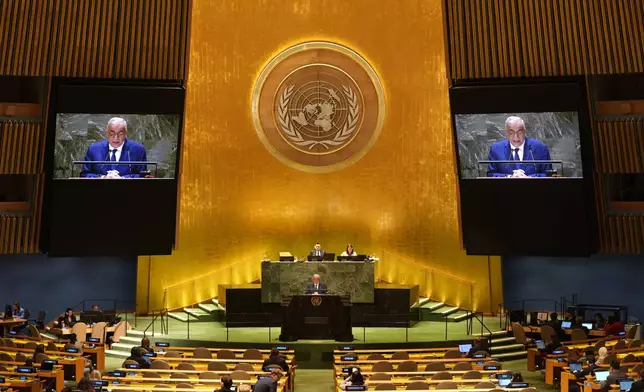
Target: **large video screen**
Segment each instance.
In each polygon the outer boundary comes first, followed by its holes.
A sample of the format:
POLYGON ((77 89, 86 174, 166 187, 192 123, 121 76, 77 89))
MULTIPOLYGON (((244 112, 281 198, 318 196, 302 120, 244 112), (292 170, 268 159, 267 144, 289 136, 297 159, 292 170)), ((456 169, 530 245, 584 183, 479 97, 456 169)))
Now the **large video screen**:
POLYGON ((583 177, 580 136, 579 131, 579 118, 577 112, 534 112, 532 113, 502 113, 456 114, 454 119, 460 165, 461 178, 465 179, 494 177, 515 178, 554 177, 583 177))
POLYGON ((592 138, 584 78, 550 78, 541 80, 514 80, 456 81, 450 89, 450 98, 459 181, 459 202, 463 243, 468 255, 589 255, 597 249, 593 175, 592 138))
POLYGON ((53 175, 55 179, 72 178, 104 179, 139 178, 175 178, 180 115, 136 114, 117 114, 57 113, 56 121, 53 175))

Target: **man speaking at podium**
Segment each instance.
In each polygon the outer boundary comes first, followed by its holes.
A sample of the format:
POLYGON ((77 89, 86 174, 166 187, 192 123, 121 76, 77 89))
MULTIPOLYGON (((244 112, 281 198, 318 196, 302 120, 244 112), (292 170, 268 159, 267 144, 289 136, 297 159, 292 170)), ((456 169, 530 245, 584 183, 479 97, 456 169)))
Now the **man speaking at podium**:
POLYGON ((487 177, 507 177, 516 178, 539 177, 546 177, 548 171, 553 169, 551 163, 519 163, 522 161, 551 160, 550 154, 547 146, 543 143, 534 139, 526 138, 526 130, 524 120, 516 116, 511 116, 506 119, 505 126, 505 130, 507 139, 494 143, 490 148, 488 161, 517 161, 517 163, 489 163, 487 173, 487 177))
POLYGON ((306 290, 306 294, 326 294, 328 290, 326 284, 320 282, 320 277, 318 274, 314 274, 312 278, 312 282, 308 282, 307 285, 306 290))
POLYGON ((146 170, 146 166, 133 164, 119 165, 118 162, 123 161, 130 161, 142 162, 147 161, 146 152, 144 146, 136 142, 127 139, 127 123, 123 118, 115 117, 108 121, 106 129, 106 139, 92 144, 88 149, 84 161, 111 161, 115 164, 85 164, 81 173, 81 177, 94 178, 137 178, 141 177, 141 172, 146 170))

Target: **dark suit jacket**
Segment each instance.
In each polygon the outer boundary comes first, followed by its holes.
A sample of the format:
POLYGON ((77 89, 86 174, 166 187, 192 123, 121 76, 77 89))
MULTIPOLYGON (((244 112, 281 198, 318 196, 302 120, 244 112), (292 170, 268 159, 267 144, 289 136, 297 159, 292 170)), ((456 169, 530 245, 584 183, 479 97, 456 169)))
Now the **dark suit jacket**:
POLYGON ((322 282, 319 283, 317 291, 315 288, 313 282, 308 282, 307 285, 306 290, 306 294, 312 294, 316 292, 320 294, 326 294, 328 290, 326 285, 322 282))
MULTIPOLYGON (((315 249, 311 250, 311 251, 309 255, 312 256, 316 256, 316 250, 315 249)), ((326 252, 322 249, 320 251, 320 256, 318 257, 322 257, 324 256, 326 252)))
POLYGON ((610 374, 607 378, 602 384, 602 387, 603 391, 609 391, 610 389, 610 385, 615 384, 619 384, 618 380, 627 378, 627 376, 625 372, 620 369, 620 371, 615 374, 610 374))
MULTIPOLYGON (((145 165, 135 165, 85 164, 81 173, 81 177, 100 177, 107 174, 108 170, 118 170, 120 177, 133 178, 140 177, 140 172, 147 170, 145 165)), ((147 161, 146 152, 144 146, 136 142, 126 139, 123 145, 119 161, 147 161)), ((92 144, 88 149, 84 159, 86 161, 106 161, 110 160, 109 145, 107 140, 103 140, 92 144)))
POLYGON ((631 387, 630 392, 644 392, 644 380, 641 380, 634 382, 631 387))
POLYGON ((263 363, 262 368, 264 368, 269 365, 279 365, 282 370, 286 372, 288 371, 289 367, 286 361, 283 357, 278 355, 279 356, 273 356, 266 359, 263 363))
MULTIPOLYGON (((512 174, 513 170, 522 169, 528 177, 546 177, 546 171, 553 169, 551 163, 543 164, 523 164, 518 162, 517 164, 497 164, 493 163, 488 165, 487 177, 506 177, 512 174)), ((534 139, 526 138, 523 153, 523 160, 551 160, 550 154, 547 146, 543 143, 534 139)), ((491 146, 488 159, 492 161, 499 160, 513 160, 511 146, 509 140, 504 140, 495 143, 491 146)))
POLYGON ((277 392, 277 382, 271 378, 265 378, 261 379, 256 383, 254 387, 253 392, 277 392))

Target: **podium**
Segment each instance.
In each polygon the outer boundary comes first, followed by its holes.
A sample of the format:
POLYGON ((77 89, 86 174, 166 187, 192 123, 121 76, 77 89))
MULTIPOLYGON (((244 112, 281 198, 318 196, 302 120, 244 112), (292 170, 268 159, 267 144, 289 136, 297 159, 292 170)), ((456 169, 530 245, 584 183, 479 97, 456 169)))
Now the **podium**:
POLYGON ((351 306, 350 297, 330 294, 321 295, 296 295, 289 297, 284 297, 281 304, 283 318, 280 337, 280 341, 296 341, 300 339, 333 339, 337 341, 353 341, 351 322, 351 306))

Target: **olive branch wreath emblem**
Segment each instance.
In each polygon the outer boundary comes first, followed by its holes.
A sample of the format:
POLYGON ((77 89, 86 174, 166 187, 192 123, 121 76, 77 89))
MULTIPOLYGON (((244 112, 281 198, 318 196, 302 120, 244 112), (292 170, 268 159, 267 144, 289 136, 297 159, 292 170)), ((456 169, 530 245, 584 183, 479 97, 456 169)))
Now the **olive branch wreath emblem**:
POLYGON ((336 133, 333 139, 320 141, 304 139, 301 134, 292 123, 291 118, 288 113, 288 105, 294 90, 295 84, 285 88, 281 95, 277 110, 279 124, 282 131, 295 145, 302 147, 308 146, 309 150, 317 145, 321 145, 328 150, 332 146, 336 146, 340 145, 348 139, 355 132, 358 121, 359 106, 356 94, 351 88, 343 85, 342 88, 349 104, 349 110, 346 122, 341 130, 336 133))

